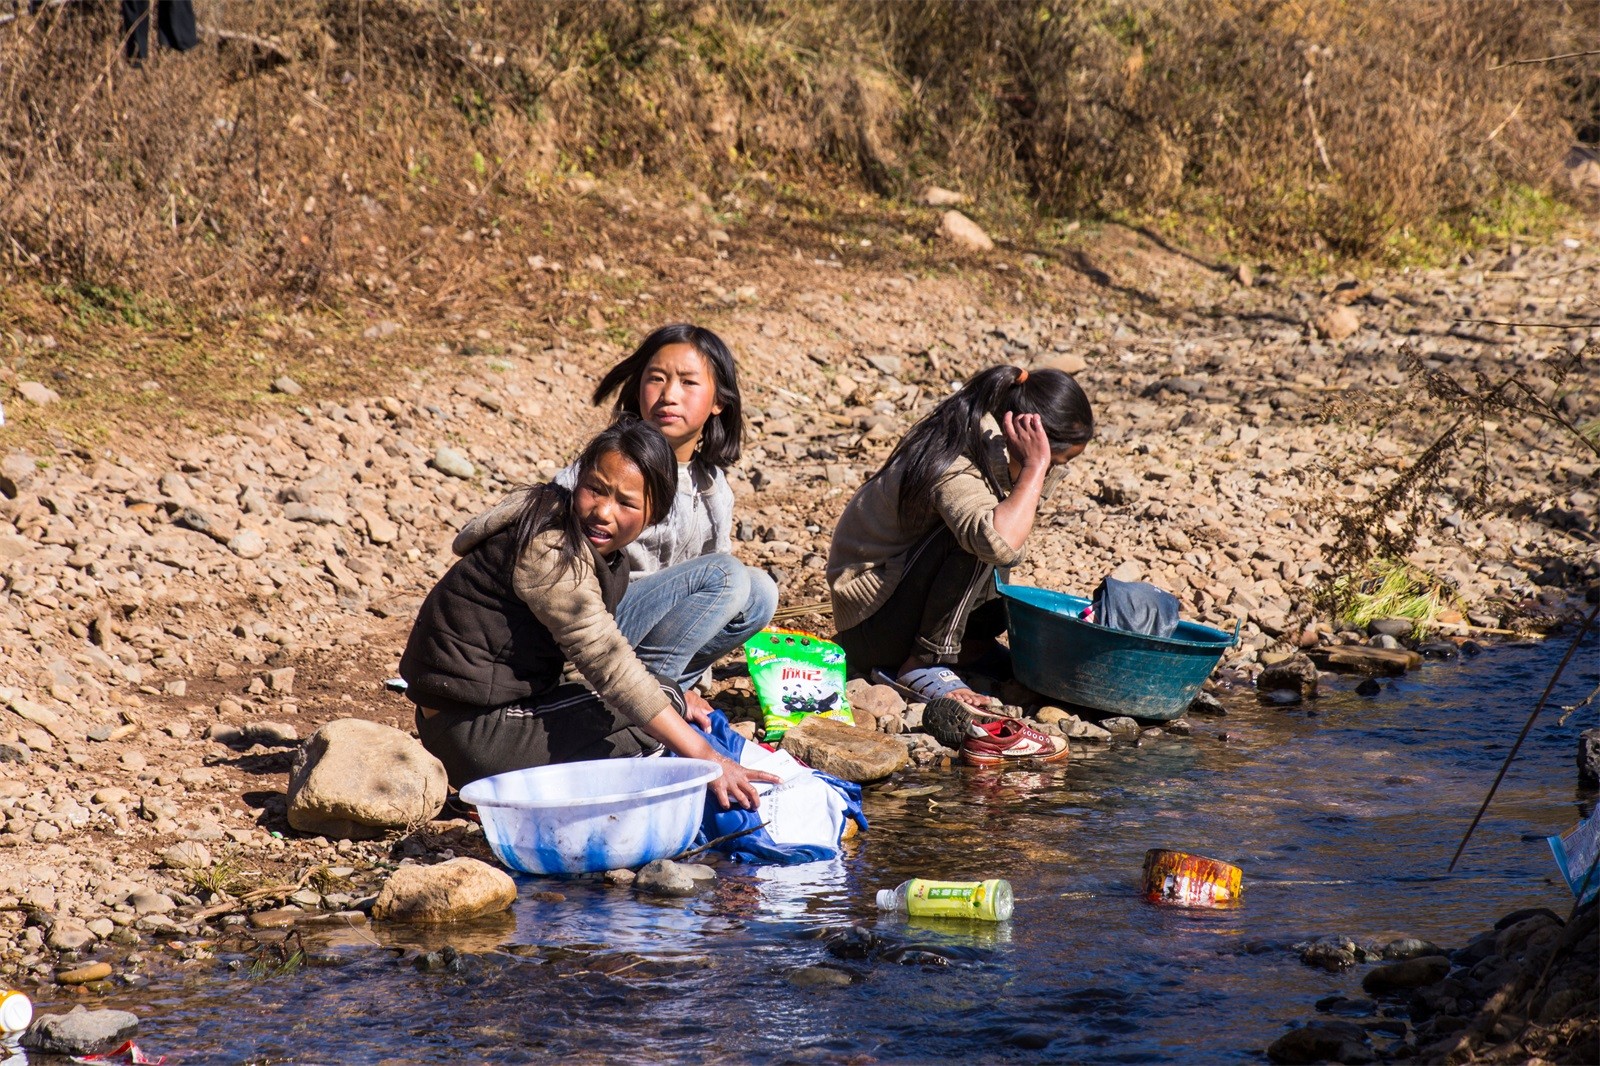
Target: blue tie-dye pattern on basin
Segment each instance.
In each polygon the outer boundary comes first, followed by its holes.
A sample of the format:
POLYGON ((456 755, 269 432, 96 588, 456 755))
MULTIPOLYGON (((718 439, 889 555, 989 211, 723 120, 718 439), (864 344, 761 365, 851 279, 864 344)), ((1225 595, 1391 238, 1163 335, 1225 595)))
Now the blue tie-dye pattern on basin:
POLYGON ((511 772, 472 782, 461 790, 462 800, 478 807, 486 838, 500 861, 513 870, 536 874, 581 874, 635 866, 682 852, 693 840, 703 816, 706 786, 722 772, 714 762, 688 759, 619 759, 562 764, 511 772))

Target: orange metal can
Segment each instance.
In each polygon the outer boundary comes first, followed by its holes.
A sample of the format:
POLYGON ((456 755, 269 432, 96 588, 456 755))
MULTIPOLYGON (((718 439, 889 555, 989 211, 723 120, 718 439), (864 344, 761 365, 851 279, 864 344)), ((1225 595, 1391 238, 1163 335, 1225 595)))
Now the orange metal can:
POLYGON ((1143 871, 1144 896, 1151 902, 1190 906, 1223 907, 1238 905, 1242 892, 1242 872, 1240 868, 1217 860, 1170 850, 1152 849, 1146 853, 1143 871))

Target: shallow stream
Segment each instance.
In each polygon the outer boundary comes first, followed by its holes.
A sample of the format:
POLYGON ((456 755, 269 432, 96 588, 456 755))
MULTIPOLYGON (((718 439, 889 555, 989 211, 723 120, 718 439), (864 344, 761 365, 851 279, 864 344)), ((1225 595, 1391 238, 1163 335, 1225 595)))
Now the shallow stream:
POLYGON ((842 861, 785 869, 724 867, 716 891, 692 900, 654 901, 596 883, 528 879, 513 915, 471 930, 395 935, 377 928, 316 938, 318 964, 285 976, 258 976, 205 962, 105 998, 141 1016, 141 1045, 178 1063, 511 1063, 565 1057, 591 1061, 920 1061, 948 1059, 1097 1062, 1262 1061, 1261 1050, 1327 994, 1359 994, 1360 969, 1337 976, 1300 964, 1290 945, 1323 935, 1416 936, 1453 948, 1519 906, 1571 907, 1543 837, 1568 828, 1595 799, 1576 790, 1575 734, 1594 717, 1558 726, 1559 705, 1580 699, 1600 677, 1600 640, 1580 650, 1454 874, 1444 872, 1459 838, 1567 644, 1560 637, 1546 644, 1501 646, 1461 662, 1429 663, 1367 699, 1354 694, 1354 679, 1325 678, 1322 699, 1286 710, 1235 699, 1224 718, 1194 718, 1194 736, 1104 748, 1048 772, 936 772, 911 775, 895 786, 942 785, 931 797, 868 796, 870 827, 842 861), (1014 920, 988 927, 877 915, 872 893, 914 875, 960 879, 1007 876, 1018 894, 1014 920), (1178 848, 1234 862, 1246 872, 1243 906, 1211 913, 1151 906, 1137 894, 1143 852, 1152 847, 1178 848), (858 923, 890 943, 927 947, 948 965, 834 957, 820 931, 858 923), (835 966, 855 977, 846 987, 796 987, 790 976, 811 966, 835 966), (416 950, 449 943, 464 953, 454 966, 427 973, 415 967, 416 950))

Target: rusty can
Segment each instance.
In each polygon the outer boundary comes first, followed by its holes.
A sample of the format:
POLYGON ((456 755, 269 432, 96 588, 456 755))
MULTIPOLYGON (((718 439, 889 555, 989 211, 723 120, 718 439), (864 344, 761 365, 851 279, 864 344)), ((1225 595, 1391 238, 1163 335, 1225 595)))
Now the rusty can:
POLYGON ((1152 849, 1146 852, 1143 873, 1143 893, 1150 902, 1205 907, 1233 906, 1239 902, 1242 891, 1242 871, 1237 867, 1217 860, 1170 850, 1152 849))

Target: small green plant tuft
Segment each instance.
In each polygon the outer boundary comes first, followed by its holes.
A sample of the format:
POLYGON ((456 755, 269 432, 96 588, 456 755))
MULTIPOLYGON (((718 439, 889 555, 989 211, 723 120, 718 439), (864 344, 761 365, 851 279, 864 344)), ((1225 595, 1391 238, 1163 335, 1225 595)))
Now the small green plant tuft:
POLYGON ((1461 605, 1455 590, 1450 584, 1413 565, 1394 559, 1381 558, 1372 560, 1358 573, 1337 579, 1329 587, 1337 618, 1353 628, 1363 629, 1372 621, 1383 618, 1403 618, 1411 620, 1420 635, 1437 627, 1437 616, 1445 610, 1459 610, 1461 605))

